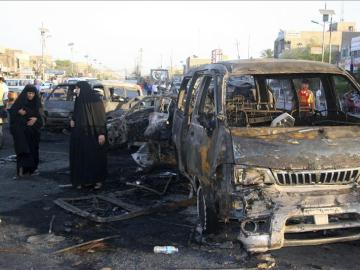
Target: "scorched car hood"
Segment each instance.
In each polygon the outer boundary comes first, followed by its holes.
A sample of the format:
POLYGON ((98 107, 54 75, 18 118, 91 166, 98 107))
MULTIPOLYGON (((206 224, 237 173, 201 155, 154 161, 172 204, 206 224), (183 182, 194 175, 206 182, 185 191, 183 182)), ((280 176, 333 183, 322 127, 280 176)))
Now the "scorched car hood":
POLYGON ((360 167, 360 126, 328 126, 326 127, 267 128, 230 128, 233 144, 234 159, 236 164, 240 164, 252 166, 286 170, 309 170, 332 169, 360 167))

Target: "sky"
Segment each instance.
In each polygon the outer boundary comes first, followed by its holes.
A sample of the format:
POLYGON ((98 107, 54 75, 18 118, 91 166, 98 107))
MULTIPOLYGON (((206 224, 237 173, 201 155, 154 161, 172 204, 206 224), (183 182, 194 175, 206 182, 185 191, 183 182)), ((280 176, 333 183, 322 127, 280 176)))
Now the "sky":
MULTIPOLYGON (((240 58, 259 57, 262 50, 272 47, 280 29, 296 31, 322 31, 322 26, 310 22, 313 20, 321 21, 319 10, 324 8, 325 1, 174 1, 22 1, 0 1, 1 20, 0 29, 0 46, 20 49, 30 53, 41 54, 40 28, 42 23, 48 29, 50 37, 46 39, 46 53, 60 59, 71 59, 70 42, 74 43, 73 61, 85 61, 85 55, 90 55, 89 59, 95 59, 106 67, 117 70, 133 70, 141 48, 142 50, 142 69, 145 73, 154 68, 181 65, 188 56, 195 55, 210 59, 212 49, 220 48, 233 59, 237 58, 237 40, 240 58)), ((326 1, 327 8, 335 11, 334 21, 339 21, 342 17, 346 21, 355 21, 360 30, 360 1, 326 1)))

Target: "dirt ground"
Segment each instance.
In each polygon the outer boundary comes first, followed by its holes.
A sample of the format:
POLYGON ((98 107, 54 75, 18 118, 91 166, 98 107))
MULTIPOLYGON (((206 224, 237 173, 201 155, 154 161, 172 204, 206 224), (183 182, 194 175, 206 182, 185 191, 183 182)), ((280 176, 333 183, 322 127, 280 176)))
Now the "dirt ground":
MULTIPOLYGON (((91 194, 105 194, 128 189, 126 182, 140 181, 143 183, 155 179, 157 174, 166 169, 149 172, 138 171, 135 163, 131 160, 128 150, 118 150, 109 153, 109 177, 104 188, 96 192, 90 189, 79 191, 61 185, 69 184, 68 157, 68 136, 60 133, 43 132, 40 148, 41 161, 38 176, 22 179, 13 179, 15 172, 15 161, 6 158, 14 154, 11 137, 5 128, 5 146, 0 152, 0 269, 45 269, 208 269, 356 269, 360 269, 360 241, 317 246, 286 248, 261 255, 249 255, 242 249, 241 244, 221 236, 212 237, 200 243, 195 241, 194 232, 196 221, 196 210, 195 206, 106 224, 99 224, 69 213, 54 204, 55 199, 63 197, 76 197, 91 194), (91 240, 109 236, 118 236, 99 244, 56 255, 55 251, 91 240), (172 245, 178 248, 179 252, 171 255, 155 254, 152 248, 157 245, 172 245), (49 235, 50 223, 52 223, 51 233, 49 235)), ((164 197, 144 191, 136 191, 128 201, 136 202, 140 205, 146 205, 155 202, 162 202, 170 198, 187 198, 187 182, 178 177, 169 187, 164 197)))

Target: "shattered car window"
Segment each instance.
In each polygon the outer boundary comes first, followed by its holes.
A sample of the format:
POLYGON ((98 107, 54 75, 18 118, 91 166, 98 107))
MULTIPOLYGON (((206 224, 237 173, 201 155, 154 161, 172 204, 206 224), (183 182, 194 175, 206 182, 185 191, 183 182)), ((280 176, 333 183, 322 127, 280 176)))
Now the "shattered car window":
POLYGON ((178 99, 177 106, 180 111, 184 111, 185 110, 186 98, 189 88, 190 82, 191 82, 190 78, 185 78, 183 83, 183 87, 179 89, 178 99))
POLYGON ((270 78, 266 80, 266 85, 269 92, 269 95, 272 95, 274 100, 275 100, 275 105, 277 109, 289 110, 290 111, 294 106, 294 94, 292 89, 291 82, 289 79, 278 79, 270 78))
POLYGON ((151 108, 155 108, 155 98, 153 97, 149 98, 145 98, 140 101, 134 105, 131 109, 131 113, 132 112, 145 109, 151 108))
POLYGON ((333 76, 333 82, 339 102, 340 108, 342 112, 349 113, 359 115, 360 115, 360 93, 355 88, 349 80, 342 76, 333 76))
POLYGON ((331 96, 331 88, 325 88, 320 75, 313 75, 311 76, 295 74, 284 75, 255 75, 252 80, 237 77, 228 79, 226 91, 226 109, 228 121, 231 126, 241 127, 260 126, 270 126, 274 119, 285 113, 293 117, 297 126, 303 126, 317 124, 328 119, 328 108, 326 96, 331 96))
POLYGON ((156 100, 156 107, 158 112, 165 113, 169 113, 169 110, 170 104, 172 100, 169 98, 161 98, 156 100))

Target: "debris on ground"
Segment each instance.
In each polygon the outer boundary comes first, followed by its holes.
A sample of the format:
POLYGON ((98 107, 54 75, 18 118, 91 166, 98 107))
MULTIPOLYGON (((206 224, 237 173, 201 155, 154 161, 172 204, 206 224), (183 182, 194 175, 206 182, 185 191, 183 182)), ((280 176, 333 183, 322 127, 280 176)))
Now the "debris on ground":
POLYGON ((5 158, 1 158, 0 161, 5 162, 16 162, 16 155, 11 155, 5 158))
POLYGON ((125 202, 119 199, 108 196, 100 195, 92 195, 90 196, 86 196, 74 198, 60 198, 55 200, 54 203, 60 207, 72 213, 96 222, 102 223, 125 220, 141 216, 150 214, 155 212, 168 211, 183 207, 187 207, 196 203, 195 198, 187 199, 180 201, 176 201, 165 203, 159 203, 149 207, 142 208, 125 202))
POLYGON ((79 244, 62 249, 55 252, 53 253, 56 254, 60 254, 72 251, 84 252, 84 251, 92 253, 95 249, 98 249, 106 247, 106 246, 103 242, 107 240, 121 237, 121 235, 113 235, 115 236, 110 236, 93 240, 89 241, 79 244))
POLYGON ((257 268, 260 269, 270 269, 275 267, 276 265, 275 259, 268 253, 264 253, 266 254, 259 254, 256 258, 261 262, 257 264, 257 268))
POLYGON ((56 235, 51 233, 52 234, 47 234, 37 235, 31 236, 27 238, 27 243, 32 244, 50 244, 57 243, 61 242, 65 240, 65 237, 56 235))
POLYGON ((177 253, 179 251, 178 248, 177 248, 173 246, 154 246, 154 253, 158 253, 169 254, 177 253))

